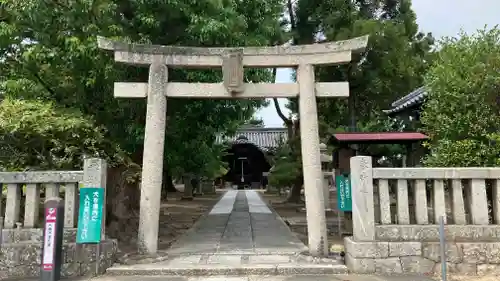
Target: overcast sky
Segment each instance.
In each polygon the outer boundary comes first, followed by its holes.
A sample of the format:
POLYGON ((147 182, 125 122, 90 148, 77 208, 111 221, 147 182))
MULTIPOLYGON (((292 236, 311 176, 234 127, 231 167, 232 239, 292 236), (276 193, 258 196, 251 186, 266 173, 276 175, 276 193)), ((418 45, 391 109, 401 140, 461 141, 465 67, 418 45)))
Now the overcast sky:
MULTIPOLYGON (((417 22, 422 32, 432 32, 435 37, 439 38, 443 36, 455 36, 462 29, 468 33, 472 33, 486 25, 492 27, 496 25, 500 25, 500 0, 477 0, 473 1, 467 0, 413 0, 413 8, 417 16, 417 22)), ((263 119, 266 127, 282 127, 282 121, 276 113, 273 104, 259 111, 256 115, 263 119)), ((279 69, 277 72, 276 83, 282 83, 291 82, 289 69, 279 69)), ((284 107, 286 100, 280 100, 283 109, 286 110, 284 107)))

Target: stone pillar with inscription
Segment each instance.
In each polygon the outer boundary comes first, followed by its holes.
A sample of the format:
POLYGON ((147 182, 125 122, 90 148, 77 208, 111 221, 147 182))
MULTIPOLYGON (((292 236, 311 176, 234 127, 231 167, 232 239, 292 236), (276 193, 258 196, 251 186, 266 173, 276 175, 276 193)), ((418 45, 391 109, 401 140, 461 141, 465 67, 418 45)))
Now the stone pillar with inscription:
POLYGON ((375 237, 375 223, 373 191, 373 181, 371 157, 365 156, 356 156, 351 158, 350 163, 351 170, 352 202, 353 237, 354 241, 374 241, 375 237))

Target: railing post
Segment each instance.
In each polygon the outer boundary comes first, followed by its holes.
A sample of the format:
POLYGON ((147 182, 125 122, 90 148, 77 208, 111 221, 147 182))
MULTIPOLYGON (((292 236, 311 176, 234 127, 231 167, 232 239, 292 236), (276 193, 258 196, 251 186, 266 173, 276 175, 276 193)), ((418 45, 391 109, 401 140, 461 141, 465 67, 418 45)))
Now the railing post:
POLYGON ((101 240, 105 240, 105 232, 106 210, 106 192, 107 170, 107 164, 105 160, 98 158, 88 158, 84 160, 84 168, 83 187, 88 187, 103 188, 104 190, 103 195, 104 193, 102 216, 102 223, 101 240))
POLYGON ((354 241, 374 241, 375 237, 375 228, 374 205, 373 195, 374 189, 373 184, 372 157, 364 156, 355 156, 350 159, 352 194, 352 208, 353 230, 353 237, 354 241))

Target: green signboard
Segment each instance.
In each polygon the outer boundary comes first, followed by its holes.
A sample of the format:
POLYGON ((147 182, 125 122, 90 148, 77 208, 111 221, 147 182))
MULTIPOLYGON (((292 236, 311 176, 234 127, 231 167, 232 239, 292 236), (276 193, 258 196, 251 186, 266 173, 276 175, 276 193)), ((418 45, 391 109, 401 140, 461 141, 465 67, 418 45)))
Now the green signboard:
POLYGON ((340 211, 352 211, 352 199, 351 186, 350 179, 348 175, 338 175, 335 179, 337 190, 337 195, 338 207, 340 211))
POLYGON ((101 239, 102 220, 103 216, 104 192, 104 188, 91 188, 85 187, 80 189, 80 197, 79 214, 77 234, 77 243, 83 244, 90 243, 99 243, 101 239))

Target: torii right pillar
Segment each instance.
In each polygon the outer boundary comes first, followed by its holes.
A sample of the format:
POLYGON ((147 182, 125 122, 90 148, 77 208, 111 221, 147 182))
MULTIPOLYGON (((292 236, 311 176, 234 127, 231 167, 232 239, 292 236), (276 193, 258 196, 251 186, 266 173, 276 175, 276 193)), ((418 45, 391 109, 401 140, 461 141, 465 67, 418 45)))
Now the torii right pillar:
POLYGON ((328 242, 326 218, 326 206, 324 190, 324 176, 322 170, 317 108, 314 66, 304 60, 297 66, 297 81, 299 85, 299 105, 301 148, 304 185, 304 190, 306 205, 306 210, 309 252, 313 256, 327 256, 329 247, 328 242))
POLYGON ((298 66, 297 73, 297 80, 300 90, 299 103, 300 127, 302 162, 305 193, 307 223, 309 251, 314 256, 325 256, 328 252, 328 241, 326 223, 325 206, 323 196, 323 178, 320 155, 320 145, 317 112, 316 95, 314 85, 315 80, 314 75, 314 66, 303 64, 298 66))

